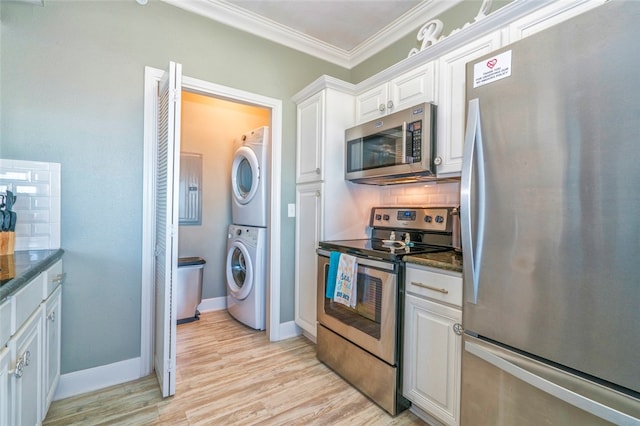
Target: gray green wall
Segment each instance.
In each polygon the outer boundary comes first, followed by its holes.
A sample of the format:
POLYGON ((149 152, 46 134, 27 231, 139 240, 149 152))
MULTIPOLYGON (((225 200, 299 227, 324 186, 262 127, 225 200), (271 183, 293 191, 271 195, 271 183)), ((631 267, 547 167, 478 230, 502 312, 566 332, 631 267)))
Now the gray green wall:
POLYGON ((62 374, 134 358, 140 356, 140 326, 143 148, 143 87, 145 66, 165 69, 170 60, 183 63, 183 75, 283 100, 282 193, 282 242, 281 263, 282 321, 293 321, 294 219, 286 217, 286 203, 295 203, 295 105, 289 98, 323 73, 349 81, 350 71, 154 0, 142 7, 134 1, 88 1, 46 0, 44 8, 27 3, 1 2, 0 69, 1 112, 0 155, 4 158, 62 163, 62 246, 65 251, 66 282, 63 289, 62 374))

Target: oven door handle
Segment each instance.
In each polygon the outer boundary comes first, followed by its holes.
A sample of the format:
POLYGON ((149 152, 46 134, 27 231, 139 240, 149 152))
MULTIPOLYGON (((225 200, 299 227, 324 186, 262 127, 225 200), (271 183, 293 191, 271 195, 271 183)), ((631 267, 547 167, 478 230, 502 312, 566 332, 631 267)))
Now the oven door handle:
MULTIPOLYGON (((357 256, 357 262, 359 266, 366 266, 393 272, 396 266, 395 263, 390 262, 380 261, 372 259, 357 256)), ((317 254, 329 258, 331 252, 327 250, 321 249, 317 249, 317 254)), ((354 255, 349 253, 345 253, 347 254, 354 255)))

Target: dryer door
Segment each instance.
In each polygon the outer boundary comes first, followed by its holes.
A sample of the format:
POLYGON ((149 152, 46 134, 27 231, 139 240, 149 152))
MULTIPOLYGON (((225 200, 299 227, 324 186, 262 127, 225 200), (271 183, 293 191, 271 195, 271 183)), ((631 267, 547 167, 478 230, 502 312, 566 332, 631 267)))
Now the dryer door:
POLYGON ((253 150, 246 146, 242 146, 235 152, 232 167, 232 189, 234 200, 243 205, 249 203, 255 195, 258 189, 259 181, 261 178, 258 158, 253 150))
POLYGON ((254 266, 250 255, 246 246, 241 241, 235 240, 230 246, 227 254, 226 269, 227 284, 229 291, 233 297, 239 300, 245 299, 251 292, 253 285, 254 266))

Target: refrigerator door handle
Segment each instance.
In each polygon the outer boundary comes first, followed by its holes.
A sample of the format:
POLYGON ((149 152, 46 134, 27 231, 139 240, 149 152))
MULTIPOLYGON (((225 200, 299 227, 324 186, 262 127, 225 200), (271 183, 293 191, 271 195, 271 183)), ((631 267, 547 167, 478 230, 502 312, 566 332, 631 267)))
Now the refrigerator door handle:
POLYGON ((463 256, 465 260, 463 267, 464 283, 467 302, 477 304, 479 287, 479 273, 482 255, 484 232, 485 186, 485 181, 482 134, 481 127, 479 98, 469 100, 469 105, 462 166, 460 212, 463 256), (477 168, 476 197, 475 203, 476 207, 476 224, 475 245, 472 225, 471 208, 471 190, 474 162, 477 168))
MULTIPOLYGON (((522 381, 571 405, 603 419, 617 425, 637 425, 638 419, 630 415, 582 395, 552 381, 551 378, 545 378, 527 369, 527 363, 532 363, 527 358, 517 355, 525 361, 519 363, 513 362, 512 356, 505 357, 500 349, 496 349, 470 341, 465 341, 465 351, 470 353, 522 381)), ((549 369, 552 367, 544 367, 549 369)))

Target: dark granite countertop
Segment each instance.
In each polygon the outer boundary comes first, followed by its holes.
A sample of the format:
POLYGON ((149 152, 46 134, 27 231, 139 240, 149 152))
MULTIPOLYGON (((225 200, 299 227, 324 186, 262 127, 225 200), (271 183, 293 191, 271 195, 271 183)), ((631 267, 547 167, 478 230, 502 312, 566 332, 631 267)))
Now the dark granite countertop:
POLYGON ((451 271, 460 272, 461 274, 463 265, 462 258, 462 254, 451 250, 449 251, 405 256, 403 259, 405 262, 451 271))
POLYGON ((61 258, 64 252, 62 249, 53 249, 49 250, 37 250, 17 251, 12 255, 6 255, 0 256, 0 289, 0 303, 27 283, 41 272, 45 270, 61 258), (7 271, 11 271, 10 277, 6 277, 7 271))

